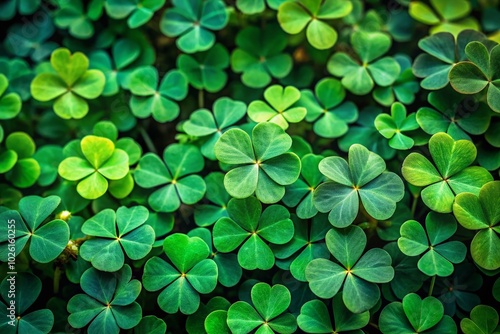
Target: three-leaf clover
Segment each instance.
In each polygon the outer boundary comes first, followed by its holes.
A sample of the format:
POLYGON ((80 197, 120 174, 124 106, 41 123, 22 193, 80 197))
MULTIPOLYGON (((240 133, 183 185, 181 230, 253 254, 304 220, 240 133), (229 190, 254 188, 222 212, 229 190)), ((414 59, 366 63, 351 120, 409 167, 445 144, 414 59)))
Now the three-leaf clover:
POLYGON ((142 278, 145 289, 149 291, 155 291, 163 289, 158 296, 158 304, 162 310, 168 313, 175 313, 180 310, 183 314, 193 314, 198 309, 200 302, 200 294, 206 294, 211 292, 216 288, 218 273, 217 264, 211 259, 207 258, 210 253, 208 245, 199 237, 189 237, 185 234, 177 233, 169 236, 165 239, 163 247, 166 254, 173 266, 164 260, 156 256, 147 261, 144 268, 144 273, 142 278))
POLYGON ((316 187, 313 196, 314 205, 321 212, 329 212, 329 222, 336 227, 345 227, 350 225, 356 217, 361 204, 369 215, 378 220, 388 219, 396 211, 396 203, 402 199, 404 194, 404 186, 400 177, 395 173, 386 171, 386 163, 381 157, 358 144, 354 144, 349 148, 348 161, 338 156, 324 158, 319 164, 319 171, 330 180, 316 187))
POLYGON ((82 53, 76 51, 72 56, 68 49, 61 48, 54 51, 51 56, 50 62, 52 67, 56 73, 52 73, 48 72, 39 74, 34 78, 31 84, 31 93, 34 99, 44 102, 48 101, 55 100, 53 107, 56 114, 63 119, 69 119, 73 118, 78 119, 82 118, 88 113, 89 107, 86 99, 94 99, 101 95, 103 91, 105 83, 105 76, 100 70, 88 70, 89 64, 88 58, 82 53))
POLYGON ((454 270, 453 264, 458 264, 464 260, 467 252, 467 248, 461 241, 446 241, 454 235, 457 229, 457 223, 453 216, 449 214, 441 214, 434 212, 430 212, 427 216, 425 222, 425 231, 421 224, 414 220, 407 221, 400 227, 401 236, 398 240, 398 246, 403 253, 408 256, 422 256, 418 262, 418 268, 425 274, 429 276, 437 275, 443 277, 451 275, 454 270))
POLYGON ((217 250, 224 253, 233 251, 239 247, 238 254, 238 262, 242 268, 250 270, 258 269, 267 270, 272 268, 275 262, 275 257, 270 247, 265 241, 275 244, 284 244, 292 239, 294 232, 293 222, 290 218, 290 214, 286 208, 280 205, 272 205, 268 207, 262 212, 262 204, 254 197, 249 197, 244 199, 231 199, 228 204, 228 213, 229 217, 222 217, 215 224, 213 230, 213 235, 214 245, 217 250))
POLYGON ((337 138, 347 133, 349 128, 348 124, 355 122, 358 117, 358 111, 357 107, 353 102, 349 101, 342 103, 346 95, 345 90, 341 83, 337 80, 332 78, 326 78, 321 80, 316 84, 314 93, 310 90, 302 90, 300 99, 298 105, 303 106, 308 110, 305 118, 307 122, 314 122, 313 129, 316 134, 325 138, 337 138))
POLYGON ((327 64, 328 71, 335 76, 342 77, 341 81, 343 86, 352 93, 358 95, 364 95, 370 92, 373 88, 375 84, 384 87, 392 85, 398 77, 401 69, 397 61, 391 57, 379 58, 386 53, 391 46, 391 40, 389 35, 379 32, 372 32, 356 31, 351 36, 351 44, 360 61, 352 59, 351 56, 344 52, 336 52, 330 59, 327 64))
POLYGON ((228 23, 228 15, 223 1, 219 0, 194 0, 190 1, 180 0, 172 0, 174 7, 167 10, 164 15, 160 23, 160 30, 169 37, 179 37, 176 42, 178 48, 187 53, 193 53, 206 50, 213 46, 215 39, 214 31, 222 29, 228 23))
POLYGON ((99 271, 93 267, 88 269, 81 275, 80 285, 85 294, 78 294, 73 296, 68 302, 67 309, 70 314, 68 318, 69 324, 75 328, 82 328, 90 324, 87 329, 88 334, 95 334, 102 333, 103 329, 107 333, 118 334, 120 329, 125 330, 135 327, 140 321, 142 317, 142 310, 140 305, 135 301, 141 292, 141 283, 136 279, 132 279, 132 270, 129 265, 125 265, 122 269, 114 273, 110 273, 99 271))
POLYGON ((487 103, 495 112, 500 113, 500 70, 497 65, 500 61, 500 46, 496 46, 489 50, 485 44, 475 41, 466 45, 465 52, 470 61, 464 61, 457 64, 450 70, 449 77, 451 86, 457 91, 462 94, 475 94, 485 90, 487 91, 487 103))
POLYGON ((5 142, 6 151, 0 151, 0 174, 6 173, 5 177, 15 186, 19 188, 28 188, 35 184, 41 173, 41 169, 39 163, 33 158, 36 148, 34 140, 27 134, 23 132, 14 132, 8 135, 5 142))
POLYGON ((254 122, 271 122, 281 126, 285 131, 289 125, 288 123, 298 123, 305 117, 307 112, 306 108, 298 106, 292 107, 292 105, 300 99, 301 94, 299 90, 292 86, 283 87, 279 85, 274 85, 267 88, 264 92, 264 97, 268 103, 259 100, 251 102, 248 107, 248 115, 254 122))
POLYGON ((231 170, 225 175, 224 186, 231 196, 237 198, 246 198, 255 193, 256 197, 263 203, 274 203, 280 200, 285 194, 285 186, 294 183, 299 176, 301 165, 300 160, 296 154, 288 151, 292 144, 292 139, 281 127, 272 123, 266 122, 257 124, 253 129, 251 138, 245 131, 238 129, 230 129, 221 136, 215 146, 215 154, 218 160, 223 163, 233 165, 231 170))
POLYGON ((491 181, 482 186, 478 194, 465 192, 457 195, 453 208, 453 212, 459 223, 467 229, 478 231, 472 241, 470 248, 473 260, 481 267, 488 270, 495 270, 500 268, 500 259, 498 255, 500 251, 500 207, 498 204, 498 199, 500 195, 500 181, 491 181))
POLYGON ((54 15, 54 22, 57 27, 64 29, 68 29, 69 33, 76 38, 81 39, 88 39, 94 35, 93 21, 97 21, 101 16, 104 2, 94 1, 88 2, 84 2, 81 0, 68 1, 62 0, 55 0, 56 3, 59 8, 54 15))
POLYGON ((297 323, 295 317, 290 313, 286 312, 291 302, 291 295, 289 291, 285 286, 278 284, 271 286, 266 283, 256 283, 251 290, 251 300, 253 305, 245 301, 239 301, 231 305, 227 313, 227 323, 230 329, 234 333, 239 333, 243 334, 250 333, 257 329, 256 333, 294 333, 297 327, 297 323))
POLYGON ((480 333, 489 334, 500 333, 499 316, 497 311, 493 307, 485 305, 477 305, 470 313, 470 318, 466 318, 462 319, 460 323, 460 327, 464 334, 473 334, 480 333))
POLYGON ((96 199, 104 195, 108 189, 108 180, 119 180, 125 177, 129 171, 129 155, 124 151, 115 147, 115 144, 108 138, 90 135, 84 137, 67 158, 60 163, 58 170, 60 176, 69 181, 78 181, 77 190, 82 197, 88 199, 96 199))
POLYGON ((148 202, 152 209, 158 212, 174 212, 180 207, 181 203, 190 205, 195 203, 202 199, 206 190, 206 185, 201 176, 194 174, 203 170, 204 164, 204 160, 198 148, 192 145, 176 144, 171 144, 163 151, 163 161, 155 153, 147 153, 141 158, 137 167, 134 173, 134 177, 137 184, 144 188, 152 188, 162 186, 153 192, 148 198, 148 202))
POLYGON ((402 150, 407 150, 413 147, 415 141, 409 136, 402 133, 413 130, 418 129, 419 125, 416 120, 416 114, 412 113, 407 116, 406 106, 398 102, 394 102, 391 107, 391 115, 385 114, 380 114, 376 117, 374 125, 377 129, 385 138, 389 139, 389 146, 395 149, 402 150))
POLYGON ((4 222, 0 227, 0 260, 6 263, 10 253, 15 253, 15 257, 19 255, 29 241, 29 253, 32 259, 41 263, 47 263, 52 261, 58 257, 65 248, 69 239, 70 231, 67 223, 60 219, 55 219, 45 222, 58 206, 62 200, 56 196, 49 196, 45 198, 37 196, 25 196, 19 202, 19 212, 14 210, 3 211, 0 216, 4 222), (9 239, 9 233, 15 226, 15 237, 9 239), (11 239, 15 239, 15 246, 8 242, 11 239))
POLYGON ((289 74, 292 69, 293 62, 292 57, 288 54, 283 52, 287 44, 286 35, 276 25, 268 25, 262 29, 250 26, 240 31, 236 37, 236 44, 238 47, 233 52, 231 56, 231 64, 232 70, 236 73, 242 73, 241 80, 247 86, 253 88, 261 88, 266 86, 270 83, 272 78, 283 78, 289 74))
POLYGON ((444 310, 443 306, 439 300, 431 296, 427 297, 422 300, 417 294, 412 293, 405 296, 401 302, 394 302, 386 306, 382 311, 380 315, 379 324, 380 331, 384 334, 419 333, 457 333, 457 328, 455 323, 452 318, 444 314, 444 310))
POLYGON ((323 20, 339 19, 349 14, 353 8, 351 1, 341 0, 326 0, 328 1, 314 0, 310 1, 304 0, 297 0, 295 1, 287 1, 278 7, 278 20, 283 30, 290 34, 297 34, 306 28, 306 35, 309 42, 314 48, 322 50, 331 48, 337 41, 337 34, 336 30, 323 20))
POLYGON ((148 210, 142 206, 137 206, 131 208, 121 207, 116 210, 116 214, 112 209, 104 209, 91 218, 84 222, 82 226, 82 232, 87 235, 93 237, 82 244, 80 248, 80 254, 83 259, 91 262, 93 267, 101 271, 115 272, 123 267, 125 260, 124 252, 131 260, 138 260, 144 258, 151 250, 156 237, 153 228, 149 225, 145 223, 148 218, 149 214, 148 210))
POLYGON ((470 192, 478 196, 481 186, 492 180, 492 176, 486 169, 476 166, 468 167, 476 158, 476 148, 473 143, 467 140, 460 140, 456 141, 447 134, 441 132, 432 136, 429 142, 429 150, 434 164, 421 154, 414 152, 409 154, 403 162, 402 173, 405 179, 411 184, 415 186, 424 187, 421 193, 422 200, 431 210, 442 213, 448 213, 452 211, 452 206, 456 195, 465 192, 470 192))
POLYGON ((192 136, 201 137, 205 140, 201 146, 201 153, 206 157, 212 160, 216 160, 214 148, 217 141, 226 130, 240 120, 246 113, 246 105, 242 102, 233 100, 227 97, 223 97, 216 100, 213 105, 213 113, 206 109, 201 109, 194 111, 183 125, 183 129, 187 134, 192 136))
POLYGON ((137 69, 130 74, 128 85, 131 92, 133 94, 130 100, 130 105, 132 113, 139 118, 145 118, 151 115, 157 121, 162 123, 174 120, 179 114, 179 105, 172 100, 180 101, 186 97, 188 89, 188 85, 186 77, 179 70, 172 70, 166 73, 158 85, 159 78, 157 69, 151 66, 145 66, 137 69))
POLYGON ((104 4, 108 15, 112 18, 117 19, 123 19, 128 17, 127 21, 127 25, 132 29, 138 28, 148 22, 153 16, 156 11, 163 7, 165 0, 125 0, 127 1, 119 0, 107 0, 104 4))
POLYGON ((329 251, 340 264, 327 259, 320 258, 312 260, 306 267, 306 278, 313 293, 317 296, 324 299, 333 298, 343 286, 343 301, 348 310, 354 313, 362 313, 375 306, 380 297, 380 291, 376 283, 388 283, 394 278, 394 270, 391 264, 391 257, 386 251, 379 248, 373 248, 363 254, 367 241, 366 235, 360 227, 354 225, 343 229, 332 228, 326 235, 325 240, 329 251))
POLYGON ((0 331, 6 334, 29 333, 49 334, 54 326, 54 315, 52 311, 48 309, 39 309, 26 314, 26 310, 29 309, 39 296, 42 289, 42 283, 38 277, 28 271, 14 275, 7 275, 2 281, 0 285, 0 292, 2 297, 0 303, 2 320, 0 320, 0 331), (11 295, 14 287, 14 297, 11 295))

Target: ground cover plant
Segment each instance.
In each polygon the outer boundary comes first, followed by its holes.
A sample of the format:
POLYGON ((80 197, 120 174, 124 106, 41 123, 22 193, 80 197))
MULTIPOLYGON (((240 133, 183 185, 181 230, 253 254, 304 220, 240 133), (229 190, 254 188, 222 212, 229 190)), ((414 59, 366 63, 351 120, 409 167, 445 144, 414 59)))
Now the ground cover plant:
POLYGON ((0 333, 178 334, 315 333, 445 333, 500 334, 500 0, 63 0, 5 0, 0 2, 0 318, 0 333))

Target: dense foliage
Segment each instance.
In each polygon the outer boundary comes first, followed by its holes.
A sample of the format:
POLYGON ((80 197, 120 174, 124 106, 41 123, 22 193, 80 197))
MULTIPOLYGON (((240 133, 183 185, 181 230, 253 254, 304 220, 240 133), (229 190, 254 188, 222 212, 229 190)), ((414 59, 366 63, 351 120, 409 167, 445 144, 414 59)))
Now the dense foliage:
POLYGON ((3 0, 0 4, 0 328, 1 334, 65 333, 214 334, 277 333, 500 333, 500 0, 52 0, 3 0))

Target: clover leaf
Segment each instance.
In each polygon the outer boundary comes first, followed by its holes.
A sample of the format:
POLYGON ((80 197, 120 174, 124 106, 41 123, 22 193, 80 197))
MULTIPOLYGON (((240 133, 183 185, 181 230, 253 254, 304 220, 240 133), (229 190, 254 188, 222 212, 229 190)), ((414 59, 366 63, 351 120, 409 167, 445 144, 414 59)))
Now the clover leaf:
POLYGON ((479 41, 483 42, 487 40, 486 36, 479 32, 471 30, 464 30, 458 34, 457 39, 450 32, 441 32, 421 39, 418 43, 419 48, 426 52, 416 57, 413 66, 413 72, 417 78, 424 78, 420 84, 422 88, 429 90, 437 90, 443 88, 448 84, 450 70, 460 61, 466 60, 465 48, 468 43, 472 41, 479 41))
POLYGON ((147 189, 161 186, 149 196, 148 202, 152 209, 158 212, 175 212, 183 202, 189 205, 194 204, 203 198, 206 190, 206 185, 202 178, 194 173, 200 172, 204 166, 204 160, 198 148, 192 145, 176 144, 171 144, 163 151, 163 161, 155 153, 147 153, 140 160, 134 174, 135 181, 139 186, 147 189))
POLYGON ((153 334, 165 334, 167 327, 166 323, 162 319, 155 316, 150 315, 142 318, 139 324, 133 328, 135 334, 140 334, 144 333, 153 334))
POLYGON ((358 108, 354 103, 349 101, 342 103, 346 94, 342 85, 338 80, 331 78, 326 78, 321 80, 316 84, 314 93, 310 90, 302 90, 300 99, 298 105, 305 107, 307 110, 307 114, 305 118, 307 122, 314 122, 313 129, 315 133, 324 138, 337 138, 347 133, 349 128, 348 124, 355 122, 358 117, 358 108))
POLYGON ((215 146, 215 155, 220 162, 232 165, 232 169, 225 175, 224 186, 231 196, 237 198, 246 198, 255 193, 256 197, 262 202, 268 204, 278 202, 285 195, 285 186, 294 183, 300 175, 300 160, 296 154, 286 151, 291 147, 292 139, 280 126, 272 123, 260 123, 253 128, 251 137, 244 131, 240 129, 230 129, 220 137, 215 146))
POLYGON ((401 302, 395 302, 391 303, 384 308, 380 314, 379 325, 380 331, 384 334, 399 334, 403 332, 414 333, 457 333, 457 328, 455 323, 452 318, 444 314, 444 310, 442 304, 435 298, 431 296, 427 297, 422 300, 417 294, 412 293, 405 296, 401 302))
POLYGON ((54 22, 57 27, 64 29, 68 29, 69 33, 76 38, 81 39, 88 39, 94 35, 93 21, 97 21, 101 16, 104 3, 97 1, 93 1, 86 3, 80 0, 77 0, 69 2, 64 0, 57 0, 56 3, 59 7, 54 15, 54 22))
POLYGON ((242 102, 233 100, 229 98, 224 97, 216 100, 213 105, 213 113, 206 109, 201 109, 194 111, 183 125, 183 129, 188 135, 192 136, 201 137, 205 139, 201 147, 201 153, 209 159, 216 160, 214 148, 215 144, 222 134, 224 132, 231 126, 232 126, 242 118, 246 113, 246 105, 242 102))
POLYGON ((195 223, 199 226, 204 227, 212 225, 220 218, 227 217, 227 205, 231 197, 229 195, 224 187, 223 181, 224 179, 224 174, 219 172, 212 172, 205 177, 204 179, 206 186, 205 198, 213 204, 199 204, 195 207, 194 216, 195 223))
POLYGON ((482 185, 492 180, 492 176, 486 169, 476 166, 468 167, 476 159, 476 149, 473 143, 467 140, 460 140, 456 141, 447 134, 441 132, 432 136, 429 142, 429 150, 434 164, 421 154, 413 152, 409 154, 403 162, 402 173, 405 179, 411 184, 415 186, 424 187, 421 193, 422 200, 431 210, 442 213, 447 213, 451 212, 455 196, 463 192, 470 192, 477 195, 482 185))
POLYGON ((127 24, 132 30, 145 24, 153 17, 154 13, 163 7, 165 0, 156 0, 152 1, 142 0, 128 0, 124 1, 120 0, 107 0, 104 4, 107 14, 114 19, 123 19, 128 17, 127 24))
POLYGON ((266 9, 266 3, 272 9, 277 10, 280 4, 281 4, 287 0, 236 0, 236 7, 244 13, 249 15, 253 14, 260 13, 266 9))
POLYGON ((292 107, 292 105, 300 99, 301 94, 299 90, 292 86, 283 87, 279 85, 274 85, 267 88, 264 92, 264 97, 268 103, 259 100, 251 102, 248 108, 248 115, 250 119, 258 123, 261 122, 271 122, 281 126, 284 130, 288 129, 289 123, 298 123, 306 116, 307 110, 303 107, 292 107))
POLYGON ((470 248, 473 260, 481 267, 488 270, 495 270, 500 268, 500 258, 497 256, 500 249, 500 209, 498 205, 498 199, 500 195, 500 181, 493 181, 485 184, 480 188, 479 193, 475 193, 465 192, 457 195, 453 208, 453 212, 459 223, 467 229, 478 231, 473 238, 470 248))
POLYGON ((45 222, 47 218, 51 215, 61 202, 60 198, 56 196, 49 196, 45 198, 37 196, 25 196, 19 202, 19 211, 11 210, 3 211, 0 215, 5 223, 0 226, 1 237, 0 238, 0 260, 7 263, 8 253, 14 252, 17 257, 30 240, 29 253, 32 259, 40 263, 47 263, 52 261, 58 257, 65 248, 68 242, 70 233, 69 228, 66 222, 60 219, 56 219, 45 222), (8 231, 13 229, 7 226, 15 226, 15 250, 12 252, 12 247, 8 237, 8 231))
POLYGON ((319 171, 318 166, 323 157, 312 154, 305 154, 301 160, 301 176, 293 184, 286 186, 285 196, 283 198, 283 202, 289 207, 296 207, 296 213, 299 218, 306 219, 314 217, 319 212, 314 205, 313 196, 314 191, 319 185, 323 181, 324 177, 319 171))
POLYGON ((215 248, 219 251, 225 253, 231 252, 240 247, 238 251, 238 261, 241 267, 245 269, 252 270, 257 269, 268 270, 272 268, 275 262, 275 257, 270 247, 265 241, 275 244, 284 244, 292 239, 294 232, 293 222, 290 218, 290 214, 286 208, 280 205, 271 205, 262 212, 262 204, 254 197, 249 197, 244 199, 231 199, 228 204, 228 213, 229 217, 222 217, 215 223, 213 231, 213 240, 215 248))
POLYGON ((188 85, 186 77, 180 72, 176 70, 172 70, 166 73, 159 84, 158 72, 157 69, 151 66, 138 68, 130 74, 129 83, 129 87, 132 94, 130 101, 130 106, 133 114, 139 118, 146 118, 151 115, 157 121, 162 123, 174 120, 179 114, 179 105, 172 100, 180 101, 186 97, 188 85))
POLYGON ((176 233, 167 237, 164 242, 164 250, 167 256, 173 265, 158 257, 154 256, 146 262, 142 279, 145 289, 149 291, 156 291, 163 289, 158 296, 158 304, 162 310, 168 313, 175 313, 180 310, 181 313, 189 315, 195 313, 200 304, 200 294, 206 294, 212 292, 215 288, 217 284, 218 271, 216 263, 211 259, 207 259, 210 253, 208 245, 199 237, 188 237, 186 234, 176 233))
POLYGON ((373 307, 380 298, 380 291, 376 283, 388 283, 394 278, 394 270, 391 264, 391 258, 387 252, 379 248, 372 248, 363 254, 367 241, 366 235, 360 227, 354 225, 343 229, 332 228, 326 235, 325 240, 329 251, 340 264, 327 259, 314 259, 306 266, 306 278, 313 293, 320 298, 332 298, 343 287, 342 299, 348 310, 354 313, 362 313, 373 307))
POLYGON ((374 125, 377 129, 385 138, 389 139, 389 146, 395 149, 402 150, 407 150, 413 147, 415 141, 409 136, 402 133, 413 130, 418 129, 419 125, 416 120, 416 114, 412 113, 407 116, 406 106, 398 102, 394 102, 391 107, 391 115, 385 114, 380 114, 376 117, 374 125))
POLYGON ((21 98, 24 101, 28 100, 31 96, 30 91, 30 83, 34 76, 34 75, 28 63, 23 60, 18 58, 10 59, 0 57, 0 73, 5 75, 8 81, 8 85, 7 90, 3 93, 17 93, 21 98))
POLYGON ((108 138, 90 135, 84 137, 76 148, 78 151, 74 152, 60 163, 58 170, 60 176, 69 181, 78 181, 77 190, 82 197, 88 199, 96 199, 104 195, 108 189, 108 180, 120 180, 127 176, 129 169, 128 163, 129 159, 128 154, 124 151, 115 147, 115 144, 108 138))
POLYGON ((427 107, 421 107, 417 112, 416 119, 421 128, 427 133, 432 135, 441 132, 445 132, 455 140, 465 139, 471 140, 469 134, 474 135, 479 135, 485 133, 489 126, 491 117, 490 111, 484 103, 478 103, 467 98, 451 89, 445 89, 435 92, 431 92, 428 96, 428 101, 435 109, 427 107))
POLYGON ((37 182, 40 186, 49 186, 55 182, 57 178, 58 174, 58 167, 64 158, 63 152, 63 148, 59 146, 55 145, 43 145, 40 149, 36 151, 33 157, 38 163, 40 167, 40 175, 37 182))
POLYGON ((402 199, 404 194, 404 185, 399 176, 392 172, 386 171, 386 163, 381 157, 358 144, 354 144, 349 148, 348 161, 340 157, 326 157, 319 164, 319 171, 330 180, 316 187, 313 196, 313 201, 316 208, 323 213, 329 212, 329 222, 336 227, 345 227, 350 225, 357 216, 360 204, 365 208, 367 213, 376 219, 388 219, 396 211, 396 203, 402 199))
POLYGON ((206 91, 212 93, 220 91, 227 84, 227 75, 225 70, 229 65, 229 55, 225 47, 220 44, 216 44, 207 51, 196 53, 194 56, 182 54, 177 59, 177 65, 179 69, 186 77, 190 85, 197 89, 206 91))
POLYGON ((42 289, 42 283, 38 277, 28 271, 14 275, 7 275, 2 281, 0 285, 0 291, 3 301, 0 299, 1 312, 2 320, 0 320, 0 330, 5 334, 28 333, 34 333, 47 334, 51 332, 54 324, 54 315, 52 311, 48 309, 39 309, 29 313, 26 312, 38 298, 42 289), (14 286, 15 299, 13 301, 12 292, 12 286, 14 286))
POLYGON ((491 334, 500 332, 499 320, 499 316, 497 311, 493 307, 485 305, 478 305, 472 310, 470 314, 470 318, 466 318, 462 319, 460 323, 460 327, 464 334, 469 334, 480 333, 491 334))
POLYGON ((253 88, 261 88, 266 86, 271 82, 272 78, 283 78, 287 76, 292 69, 293 60, 289 54, 283 52, 287 44, 286 35, 276 25, 268 25, 261 29, 250 26, 240 31, 236 37, 236 42, 237 48, 233 52, 231 56, 231 64, 232 70, 236 73, 242 73, 241 80, 247 86, 253 88))
MULTIPOLYGON (((210 326, 208 327, 215 326, 219 327, 221 324, 226 330, 227 326, 226 320, 227 318, 227 311, 232 304, 226 299, 223 297, 217 296, 210 299, 206 304, 200 302, 200 306, 195 313, 188 316, 186 322, 186 331, 189 333, 209 333, 207 329, 205 329, 205 321, 210 326), (207 318, 212 313, 217 311, 221 311, 225 313, 223 324, 215 323, 207 318)), ((214 333, 226 333, 220 328, 218 328, 218 332, 214 333)))
POLYGON ((500 60, 500 46, 495 46, 489 51, 486 45, 480 42, 471 42, 465 47, 465 52, 469 60, 460 62, 451 69, 449 75, 450 84, 455 90, 462 94, 474 94, 485 90, 487 97, 487 103, 493 111, 500 113, 500 70, 497 65, 500 60))
POLYGON ((82 226, 82 232, 93 238, 84 242, 80 248, 80 255, 86 260, 91 262, 93 267, 101 271, 115 272, 119 270, 123 267, 125 259, 124 252, 131 260, 138 260, 144 258, 151 250, 156 237, 153 228, 149 225, 145 223, 148 218, 149 214, 148 210, 142 206, 137 206, 129 208, 123 206, 114 211, 111 209, 106 209, 101 211, 91 218, 85 221, 82 226))
POLYGON ((213 46, 215 41, 215 36, 213 32, 221 29, 225 27, 228 21, 228 16, 224 2, 220 0, 209 0, 205 1, 201 0, 186 1, 182 0, 172 0, 174 7, 167 10, 164 15, 160 23, 160 29, 167 37, 179 37, 176 42, 177 47, 181 50, 187 53, 193 53, 207 50, 213 46))
POLYGON ((104 88, 105 80, 104 74, 97 70, 88 70, 89 62, 87 57, 79 52, 75 52, 72 56, 68 49, 63 48, 59 48, 52 53, 50 61, 52 67, 57 74, 48 72, 39 74, 34 78, 31 84, 31 93, 34 99, 44 102, 48 101, 55 100, 53 107, 56 114, 63 119, 81 119, 88 113, 89 107, 86 99, 94 99, 101 95, 104 88))
POLYGON ((299 0, 295 1, 288 1, 282 4, 278 9, 278 20, 283 30, 290 34, 297 34, 306 28, 306 34, 308 42, 315 48, 321 50, 330 48, 336 43, 338 34, 325 20, 338 19, 346 16, 352 11, 353 7, 351 1, 339 0, 329 0, 325 1, 317 0, 310 1, 304 0, 299 0))
POLYGON ((327 64, 328 71, 335 76, 342 77, 342 85, 350 92, 357 95, 364 95, 369 93, 376 84, 382 87, 390 86, 395 82, 399 75, 401 70, 397 61, 391 57, 379 58, 386 53, 391 46, 391 40, 389 35, 379 32, 372 32, 356 31, 351 36, 351 43, 355 52, 360 60, 353 60, 351 56, 344 52, 336 52, 329 60, 327 64))
POLYGON ((414 1, 410 3, 409 9, 409 13, 411 17, 418 21, 428 25, 433 25, 429 33, 434 34, 441 32, 450 32, 455 36, 465 29, 479 30, 479 23, 472 17, 467 17, 471 10, 471 3, 467 0, 461 0, 455 1, 452 6, 445 0, 431 0, 432 10, 426 3, 419 1, 414 1))
POLYGON ((462 262, 466 257, 467 249, 463 243, 459 241, 445 241, 454 235, 457 229, 457 224, 455 219, 450 214, 442 214, 431 212, 427 215, 425 223, 426 231, 420 223, 414 220, 410 220, 404 223, 401 227, 401 236, 398 240, 398 246, 403 253, 408 256, 417 256, 422 255, 418 263, 418 268, 425 274, 429 276, 437 275, 443 277, 451 275, 454 269, 453 265, 462 262))
POLYGON ((5 178, 11 182, 15 186, 19 188, 28 188, 35 184, 41 173, 40 164, 33 158, 36 148, 35 143, 29 135, 23 132, 14 132, 8 135, 5 142, 6 149, 4 152, 0 151, 0 175, 5 173, 5 178))
POLYGON ((292 219, 294 226, 294 234, 292 239, 286 243, 280 245, 272 244, 271 247, 277 260, 277 266, 284 270, 290 270, 291 275, 299 281, 306 282, 305 272, 307 264, 312 260, 316 258, 329 258, 329 253, 324 240, 324 236, 331 227, 325 216, 319 215, 315 217, 308 223, 299 219, 292 215, 292 219))
POLYGON ((324 302, 316 299, 304 303, 297 318, 297 322, 300 329, 307 333, 340 333, 342 332, 358 330, 364 327, 369 323, 370 317, 369 310, 358 314, 353 313, 347 309, 342 299, 342 292, 335 295, 332 302, 333 324, 329 312, 324 302))
POLYGON ((94 268, 87 269, 82 275, 80 285, 85 294, 78 294, 73 296, 68 302, 67 309, 70 314, 68 318, 69 324, 75 328, 83 328, 88 325, 87 332, 91 334, 101 333, 103 329, 108 333, 119 333, 121 328, 123 330, 134 328, 139 323, 142 317, 142 310, 140 305, 135 301, 141 292, 141 284, 137 279, 132 279, 132 271, 130 266, 126 265, 121 269, 114 273, 110 273, 99 271, 94 268))
POLYGON ((251 333, 255 329, 260 333, 294 333, 298 325, 295 318, 291 313, 286 312, 291 302, 291 295, 289 291, 285 286, 278 284, 271 286, 266 283, 256 283, 251 290, 251 300, 253 305, 244 301, 239 301, 231 305, 227 313, 227 323, 230 329, 234 333, 243 333, 241 334, 251 333))
POLYGON ((6 0, 0 4, 0 20, 9 20, 13 18, 17 12, 22 15, 30 15, 34 13, 39 7, 41 2, 40 0, 6 0))

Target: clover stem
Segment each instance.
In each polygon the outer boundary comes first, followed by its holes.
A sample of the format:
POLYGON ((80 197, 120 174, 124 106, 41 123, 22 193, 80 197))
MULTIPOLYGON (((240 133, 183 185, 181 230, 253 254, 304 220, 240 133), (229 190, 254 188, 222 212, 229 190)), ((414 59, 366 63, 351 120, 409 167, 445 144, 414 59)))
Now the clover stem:
POLYGON ((61 268, 58 266, 56 266, 54 271, 53 284, 53 288, 54 294, 58 294, 59 291, 60 279, 62 272, 61 268))
POLYGON ((416 206, 417 206, 419 196, 418 195, 414 195, 413 198, 411 209, 412 218, 413 217, 415 217, 416 206))
POLYGON ((150 137, 143 127, 141 126, 139 126, 139 131, 149 151, 154 153, 157 154, 157 151, 150 137))
POLYGON ((370 226, 370 229, 373 229, 377 227, 378 221, 371 216, 366 210, 363 204, 361 202, 360 205, 360 211, 361 213, 368 222, 370 226))
POLYGON ((379 327, 376 323, 372 322, 371 322, 368 324, 374 327, 374 328, 379 329, 379 327))
POLYGON ((198 102, 199 108, 204 108, 204 93, 203 89, 200 89, 198 92, 198 102))
POLYGON ((436 275, 434 275, 431 280, 429 292, 428 296, 432 296, 434 285, 435 285, 436 275))

